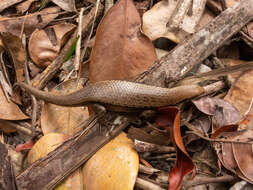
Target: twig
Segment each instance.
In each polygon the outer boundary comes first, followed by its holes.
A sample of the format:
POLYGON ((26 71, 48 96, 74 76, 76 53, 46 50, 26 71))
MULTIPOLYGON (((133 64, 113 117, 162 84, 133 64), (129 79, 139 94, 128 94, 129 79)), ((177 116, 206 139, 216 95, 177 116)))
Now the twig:
POLYGON ((77 34, 79 37, 79 38, 76 45, 75 54, 74 66, 75 66, 74 70, 77 71, 78 71, 78 70, 80 66, 80 57, 81 49, 82 33, 82 28, 83 18, 82 20, 83 16, 84 8, 81 8, 79 15, 78 24, 78 30, 77 34))
POLYGON ((224 175, 226 176, 214 177, 205 177, 199 178, 192 180, 187 181, 183 186, 183 189, 187 189, 193 186, 206 184, 213 183, 223 183, 230 182, 236 179, 237 178, 229 175, 224 175))
POLYGON ((164 190, 166 189, 162 188, 159 186, 155 184, 143 179, 138 177, 136 180, 135 185, 137 187, 142 188, 140 189, 151 190, 164 190))
POLYGON ((31 137, 33 137, 34 134, 33 131, 26 127, 24 127, 21 125, 11 121, 5 120, 0 120, 0 121, 3 125, 10 126, 17 130, 17 131, 21 131, 20 132, 31 137))
POLYGON ((135 138, 134 143, 134 148, 135 148, 137 152, 153 152, 160 153, 175 152, 175 148, 173 147, 159 145, 155 144, 142 141, 136 140, 135 138))
MULTIPOLYGON (((100 0, 97 0, 96 5, 96 7, 94 15, 95 15, 93 20, 90 32, 85 44, 85 46, 82 51, 81 55, 81 59, 82 61, 84 57, 87 49, 87 45, 89 42, 91 38, 94 28, 95 23, 99 10, 100 0)), ((80 68, 79 75, 78 77, 80 77, 80 76, 82 72, 82 68, 80 68)))
MULTIPOLYGON (((31 96, 32 104, 32 116, 31 121, 32 119, 32 125, 31 123, 32 128, 35 128, 36 124, 37 117, 38 107, 38 103, 34 95, 29 95, 31 96)), ((27 56, 26 55, 26 59, 24 63, 24 68, 25 80, 29 85, 31 82, 29 75, 27 60, 27 56)), ((26 47, 26 44, 24 44, 23 43, 24 47, 26 47)), ((25 38, 25 35, 21 36, 24 38, 25 38)), ((24 42, 25 43, 25 39, 24 42)))
POLYGON ((159 172, 160 172, 160 170, 153 168, 148 167, 144 165, 140 164, 139 167, 139 172, 151 175, 152 174, 159 172))

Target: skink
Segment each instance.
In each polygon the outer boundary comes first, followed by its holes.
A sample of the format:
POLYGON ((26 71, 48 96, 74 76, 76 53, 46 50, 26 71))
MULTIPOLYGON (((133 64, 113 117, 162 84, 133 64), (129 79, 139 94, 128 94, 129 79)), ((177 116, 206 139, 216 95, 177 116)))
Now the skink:
POLYGON ((200 95, 204 93, 204 88, 197 85, 193 85, 181 86, 169 89, 131 82, 126 81, 114 80, 104 81, 94 83, 86 86, 80 90, 72 93, 68 95, 63 95, 57 96, 53 94, 39 90, 35 88, 24 83, 18 83, 17 85, 21 87, 36 97, 50 103, 63 106, 81 106, 86 105, 92 103, 99 103, 105 105, 109 105, 122 107, 135 108, 149 108, 160 107, 170 105, 174 105, 184 100, 192 98, 200 95))

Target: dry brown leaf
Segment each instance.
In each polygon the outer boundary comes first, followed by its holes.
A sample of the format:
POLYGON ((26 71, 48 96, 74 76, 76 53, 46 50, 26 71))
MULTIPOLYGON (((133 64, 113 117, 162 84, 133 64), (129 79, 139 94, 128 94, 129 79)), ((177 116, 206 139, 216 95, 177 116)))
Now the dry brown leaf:
POLYGON ((192 101, 199 110, 208 115, 213 115, 215 120, 215 124, 219 125, 217 126, 222 126, 226 125, 233 124, 239 121, 240 117, 240 115, 237 109, 230 103, 222 99, 217 98, 203 97, 205 98, 200 98, 202 99, 192 101))
POLYGON ((225 132, 219 134, 220 138, 222 139, 234 141, 234 143, 230 143, 216 142, 214 143, 216 151, 220 160, 224 167, 238 175, 241 178, 251 183, 253 183, 253 171, 252 167, 253 159, 252 145, 248 144, 236 143, 237 141, 240 142, 247 142, 252 141, 252 139, 253 131, 249 130, 245 130, 241 131, 225 132))
POLYGON ((31 58, 37 66, 43 68, 49 65, 57 56, 59 52, 62 45, 66 42, 67 38, 73 31, 75 27, 75 25, 68 23, 61 23, 63 24, 54 25, 42 30, 35 30, 31 36, 29 42, 29 54, 31 58), (53 32, 46 32, 46 30, 50 31, 51 30, 53 32))
POLYGON ((154 63, 157 58, 152 42, 144 35, 140 31, 141 19, 132 1, 133 0, 120 0, 108 11, 100 23, 97 30, 94 47, 93 47, 91 55, 90 72, 90 80, 93 82, 114 79, 121 79, 128 80, 132 79, 137 75, 145 70, 154 63))
POLYGON ((186 35, 183 33, 178 36, 176 36, 171 32, 169 32, 166 26, 173 11, 176 7, 177 3, 177 1, 170 0, 172 1, 165 1, 165 0, 159 2, 152 7, 149 11, 145 12, 143 16, 143 21, 142 30, 152 41, 161 37, 165 37, 177 43, 186 35))
MULTIPOLYGON (((177 31, 169 31, 167 27, 167 24, 171 16, 173 11, 176 7, 177 3, 177 1, 171 0, 168 1, 166 0, 159 2, 153 6, 150 10, 144 13, 143 18, 143 22, 142 29, 145 34, 152 40, 159 39, 157 38, 163 37, 167 38, 171 40, 176 43, 178 43, 185 39, 185 38, 189 33, 187 32, 193 32, 198 30, 205 25, 213 18, 214 18, 214 15, 211 15, 209 11, 205 10, 203 15, 202 16, 199 21, 194 20, 193 23, 196 23, 195 24, 190 26, 185 24, 191 20, 192 18, 188 16, 187 15, 183 21, 182 28, 184 28, 184 30, 180 29, 177 31), (200 24, 196 25, 198 23, 200 24)), ((204 1, 200 1, 201 4, 204 1)))
MULTIPOLYGON (((252 71, 248 71, 242 74, 232 75, 238 78, 237 80, 232 86, 228 92, 228 93, 224 99, 232 104, 237 108, 240 113, 241 117, 245 115, 249 109, 253 98, 253 91, 252 87, 253 83, 253 71, 251 70, 252 71)), ((243 62, 234 60, 235 61, 230 60, 229 63, 230 65, 235 64, 243 64, 243 62)), ((251 130, 252 128, 253 120, 252 117, 247 125, 251 130)), ((249 113, 251 115, 253 115, 253 109, 251 109, 249 113)))
POLYGON ((75 1, 73 0, 50 0, 53 2, 61 8, 66 11, 72 12, 76 12, 75 1))
MULTIPOLYGON (((54 150, 59 146, 66 140, 70 137, 69 136, 62 134, 52 133, 50 133, 40 138, 29 152, 27 158, 28 163, 31 164, 37 160, 44 157, 49 153, 54 150)), ((53 189, 56 190, 71 190, 76 189, 74 190, 82 189, 81 176, 80 170, 77 170, 74 172, 66 179, 59 185, 55 188, 53 189)), ((61 169, 56 166, 55 170, 56 169, 61 169)))
POLYGON ((133 144, 131 140, 127 138, 125 133, 121 133, 119 136, 107 144, 94 155, 85 165, 83 169, 83 179, 85 190, 113 190, 111 189, 120 190, 132 190, 134 186, 138 171, 139 163, 138 155, 133 148, 133 144))
POLYGON ((16 10, 19 12, 23 13, 28 10, 31 4, 35 1, 38 1, 36 0, 27 0, 25 1, 20 3, 16 6, 16 10))
POLYGON ((6 133, 9 133, 16 132, 16 129, 12 126, 6 122, 4 121, 6 120, 0 120, 0 130, 6 133))
MULTIPOLYGON (((67 107, 55 105, 53 104, 45 103, 45 104, 42 110, 41 117, 41 127, 44 134, 55 132, 60 133, 67 134, 71 136, 75 134, 77 132, 81 130, 82 129, 78 126, 89 117, 88 111, 87 108, 79 107, 67 107)), ((63 83, 62 83, 52 90, 52 93, 59 95, 68 94, 75 91, 79 89, 77 80, 70 80, 63 83)))
POLYGON ((219 159, 222 158, 223 160, 223 166, 229 170, 235 172, 235 171, 237 167, 237 166, 233 153, 232 148, 232 144, 230 143, 223 143, 222 146, 221 156, 222 155, 219 159))
POLYGON ((0 112, 0 119, 11 120, 21 120, 28 119, 28 117, 21 111, 17 105, 12 102, 9 102, 7 101, 5 96, 4 95, 2 88, 0 88, 0 103, 1 107, 0 112))
MULTIPOLYGON (((232 143, 233 154, 238 167, 240 171, 247 179, 250 183, 253 183, 253 169, 252 164, 253 166, 253 156, 252 145, 250 144, 244 144, 236 143, 232 143)), ((245 142, 252 141, 253 131, 251 130, 242 130, 244 131, 239 131, 238 133, 232 140, 236 141, 245 142)))
POLYGON ((24 64, 26 60, 26 52, 24 47, 20 38, 10 33, 1 33, 0 35, 5 48, 8 52, 13 62, 15 70, 17 82, 21 82, 24 81, 24 64))
POLYGON ((44 27, 58 16, 60 9, 59 7, 50 7, 52 8, 47 8, 42 10, 42 11, 27 15, 19 17, 14 17, 8 18, 10 17, 4 17, 0 18, 0 32, 9 32, 13 34, 13 35, 20 36, 22 29, 23 25, 24 27, 24 33, 28 36, 37 28, 42 28, 44 27), (40 17, 40 19, 37 18, 40 17))
POLYGON ((24 0, 1 0, 0 3, 0 12, 9 7, 22 1, 24 0))

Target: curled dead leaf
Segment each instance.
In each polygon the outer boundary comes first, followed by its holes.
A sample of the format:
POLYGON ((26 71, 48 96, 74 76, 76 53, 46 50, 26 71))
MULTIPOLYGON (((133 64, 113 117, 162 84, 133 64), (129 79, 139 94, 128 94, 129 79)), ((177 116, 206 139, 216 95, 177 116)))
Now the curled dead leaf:
POLYGON ((176 150, 177 155, 177 159, 172 170, 170 171, 169 178, 169 184, 170 182, 169 190, 178 190, 182 186, 182 182, 185 175, 191 172, 194 172, 195 168, 195 166, 192 160, 188 154, 183 143, 183 140, 181 135, 180 124, 180 113, 178 109, 174 107, 166 107, 168 108, 163 108, 159 109, 159 114, 157 118, 156 119, 156 123, 161 126, 166 127, 167 129, 170 133, 173 144, 176 150), (167 127, 170 126, 170 128, 167 127))
POLYGON ((24 114, 19 108, 17 105, 12 102, 9 102, 7 101, 2 89, 1 87, 0 90, 0 103, 1 107, 0 112, 0 119, 11 120, 22 120, 30 118, 24 114))
POLYGON ((55 59, 59 52, 62 45, 66 42, 67 38, 73 31, 75 27, 75 25, 68 23, 61 23, 63 24, 59 24, 52 26, 51 26, 43 30, 35 30, 31 36, 29 42, 29 54, 31 58, 37 66, 43 68, 47 66, 55 59), (46 32, 46 30, 50 31, 52 32, 46 32))

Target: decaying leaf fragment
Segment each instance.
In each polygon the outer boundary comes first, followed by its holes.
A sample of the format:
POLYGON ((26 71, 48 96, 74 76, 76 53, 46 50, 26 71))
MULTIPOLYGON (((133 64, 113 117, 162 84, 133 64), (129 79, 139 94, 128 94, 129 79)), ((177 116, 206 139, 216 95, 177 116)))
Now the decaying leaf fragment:
POLYGON ((17 105, 12 102, 9 102, 7 101, 2 89, 0 87, 0 103, 1 107, 0 112, 0 119, 13 120, 21 120, 28 119, 28 117, 21 111, 17 105))
POLYGON ((19 17, 4 17, 0 18, 0 32, 9 32, 13 34, 13 35, 20 36, 22 29, 23 25, 24 27, 24 31, 23 31, 26 36, 28 36, 37 28, 42 28, 44 27, 58 16, 60 9, 59 7, 51 7, 49 8, 43 9, 42 11, 27 15, 19 17), (42 19, 38 19, 39 16, 42 19))
MULTIPOLYGON (((237 78, 233 79, 235 80, 236 79, 235 83, 232 85, 228 92, 228 93, 224 99, 225 100, 229 102, 233 105, 239 110, 241 118, 242 117, 244 117, 247 113, 251 115, 253 115, 253 109, 251 108, 250 108, 252 100, 253 100, 253 92, 252 88, 253 82, 253 72, 252 70, 239 74, 237 72, 236 75, 231 75, 237 78)), ((235 65, 236 64, 243 64, 245 63, 241 61, 231 60, 226 60, 227 63, 231 65, 231 64, 235 65)), ((253 120, 251 116, 248 125, 247 123, 248 129, 252 129, 253 120)))
POLYGON ((237 175, 241 178, 251 183, 253 183, 253 171, 252 166, 253 160, 252 141, 252 137, 253 133, 252 130, 248 130, 236 131, 236 129, 232 126, 228 128, 230 126, 224 126, 224 131, 228 130, 226 131, 228 132, 222 132, 222 128, 217 132, 213 135, 213 138, 224 140, 229 140, 234 142, 217 142, 213 143, 220 162, 221 162, 223 166, 237 175), (248 142, 251 144, 242 143, 238 143, 241 142, 248 142))
POLYGON ((144 13, 143 18, 143 22, 142 29, 145 34, 152 40, 159 39, 157 38, 163 37, 167 38, 177 43, 183 41, 187 35, 196 31, 209 22, 215 16, 210 16, 210 13, 206 11, 204 12, 205 5, 205 1, 201 0, 196 0, 192 1, 191 10, 191 15, 187 14, 180 16, 182 20, 173 31, 170 28, 170 23, 177 22, 178 17, 174 17, 173 13, 179 11, 177 6, 179 1, 171 0, 163 0, 154 5, 150 10, 144 13))
POLYGON ((0 3, 0 12, 9 7, 22 1, 24 0, 1 0, 0 3))
POLYGON ((8 52, 13 62, 16 74, 16 78, 18 82, 22 82, 24 79, 24 64, 26 60, 26 54, 25 49, 20 38, 10 33, 1 33, 0 36, 4 45, 4 47, 8 52))
POLYGON ((149 66, 153 64, 157 57, 152 43, 147 37, 140 32, 141 20, 132 0, 119 0, 106 14, 103 18, 98 27, 96 35, 95 42, 91 55, 90 72, 90 78, 91 82, 114 79, 133 79, 138 74, 146 70, 149 66))

